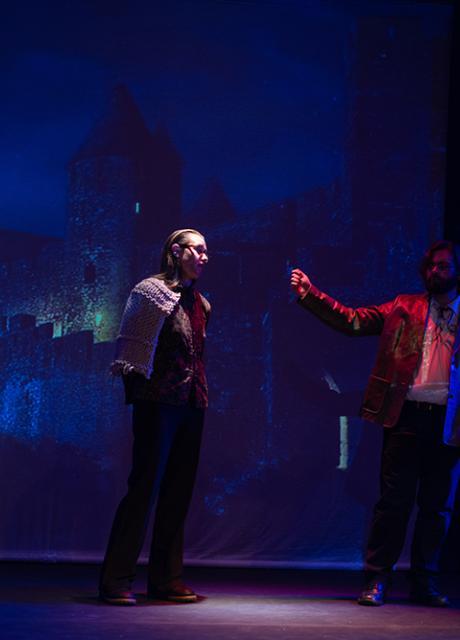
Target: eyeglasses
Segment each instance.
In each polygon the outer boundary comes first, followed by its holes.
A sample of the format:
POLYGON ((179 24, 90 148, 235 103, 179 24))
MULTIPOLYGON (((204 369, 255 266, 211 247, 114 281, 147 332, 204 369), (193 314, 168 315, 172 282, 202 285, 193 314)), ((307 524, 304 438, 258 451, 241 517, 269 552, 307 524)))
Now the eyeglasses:
POLYGON ((200 245, 197 246, 189 244, 181 244, 179 245, 183 248, 187 248, 192 250, 200 256, 205 255, 209 260, 209 254, 207 248, 204 247, 200 245))
POLYGON ((432 262, 428 263, 427 268, 427 269, 432 272, 436 267, 439 271, 443 272, 446 272, 454 268, 454 267, 453 263, 447 262, 432 262))

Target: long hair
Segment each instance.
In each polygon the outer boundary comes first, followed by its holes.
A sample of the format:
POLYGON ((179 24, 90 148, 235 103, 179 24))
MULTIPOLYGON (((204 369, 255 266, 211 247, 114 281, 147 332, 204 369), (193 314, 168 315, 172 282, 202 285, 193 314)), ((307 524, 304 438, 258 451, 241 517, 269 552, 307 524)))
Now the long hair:
POLYGON ((457 275, 460 279, 460 246, 449 240, 439 240, 435 242, 426 250, 420 263, 419 270, 420 274, 424 279, 427 269, 432 261, 434 253, 441 250, 448 250, 452 257, 455 267, 457 275))
POLYGON ((203 234, 197 230, 188 228, 174 231, 169 235, 164 244, 161 252, 160 265, 160 273, 153 276, 164 281, 170 288, 174 288, 180 284, 180 264, 178 259, 173 254, 171 250, 172 245, 176 243, 180 245, 187 244, 191 235, 197 235, 204 239, 203 234))

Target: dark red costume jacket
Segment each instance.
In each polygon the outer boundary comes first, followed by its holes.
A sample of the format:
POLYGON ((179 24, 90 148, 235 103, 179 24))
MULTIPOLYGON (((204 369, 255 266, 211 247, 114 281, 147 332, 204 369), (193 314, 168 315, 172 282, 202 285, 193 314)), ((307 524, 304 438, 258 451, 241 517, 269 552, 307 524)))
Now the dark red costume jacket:
MULTIPOLYGON (((398 419, 409 388, 413 381, 422 354, 423 340, 429 309, 429 294, 399 295, 393 300, 382 305, 356 308, 347 307, 320 291, 312 285, 306 296, 298 303, 332 328, 351 336, 361 336, 380 335, 380 343, 375 364, 368 383, 360 413, 362 417, 369 421, 379 423, 387 427, 393 427, 398 419)), ((460 446, 460 325, 459 322, 452 355, 446 419, 444 427, 444 440, 446 444, 460 446)))

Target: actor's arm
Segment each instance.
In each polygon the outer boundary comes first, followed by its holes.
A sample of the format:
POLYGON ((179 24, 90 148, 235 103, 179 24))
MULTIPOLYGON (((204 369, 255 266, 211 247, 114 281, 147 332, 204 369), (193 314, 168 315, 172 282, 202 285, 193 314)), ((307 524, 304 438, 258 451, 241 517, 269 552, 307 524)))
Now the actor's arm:
POLYGON ((381 333, 385 319, 392 307, 393 301, 382 305, 356 308, 347 307, 319 290, 311 282, 307 275, 299 269, 294 269, 291 276, 291 288, 299 297, 299 304, 312 313, 327 325, 341 332, 351 336, 377 335, 381 333))
POLYGON ((152 372, 155 351, 157 343, 165 318, 172 313, 179 301, 180 294, 170 290, 164 282, 154 277, 150 277, 137 284, 130 294, 122 317, 119 335, 117 336, 115 359, 111 366, 111 371, 113 375, 131 374, 135 372, 149 378, 152 372))

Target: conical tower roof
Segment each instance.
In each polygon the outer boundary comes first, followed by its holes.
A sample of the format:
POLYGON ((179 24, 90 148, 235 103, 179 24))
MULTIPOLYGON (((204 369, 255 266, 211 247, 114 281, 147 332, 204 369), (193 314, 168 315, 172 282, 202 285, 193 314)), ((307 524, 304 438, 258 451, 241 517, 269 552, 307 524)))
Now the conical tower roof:
POLYGON ((152 145, 152 150, 154 155, 162 159, 162 161, 166 160, 170 162, 177 163, 179 166, 183 166, 183 160, 173 143, 166 127, 164 124, 159 124, 155 129, 151 135, 152 145))
POLYGON ((138 108, 127 88, 123 85, 119 85, 114 88, 106 113, 99 120, 92 129, 84 142, 71 160, 71 164, 89 158, 104 156, 143 156, 149 152, 152 142, 152 137, 138 108))
POLYGON ((189 219, 204 220, 207 222, 218 223, 228 222, 234 219, 236 215, 234 207, 220 182, 215 178, 210 178, 206 184, 201 194, 191 209, 188 213, 189 219))

